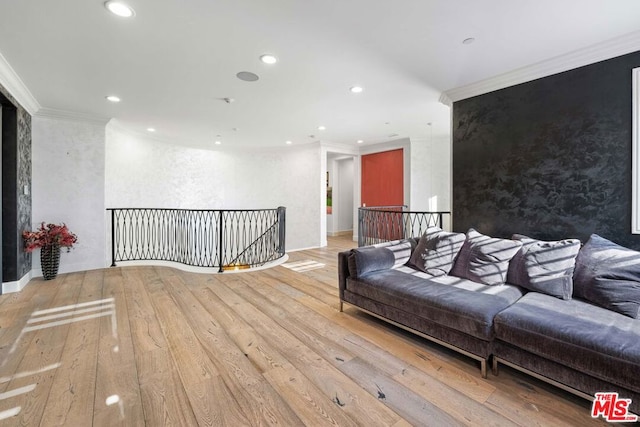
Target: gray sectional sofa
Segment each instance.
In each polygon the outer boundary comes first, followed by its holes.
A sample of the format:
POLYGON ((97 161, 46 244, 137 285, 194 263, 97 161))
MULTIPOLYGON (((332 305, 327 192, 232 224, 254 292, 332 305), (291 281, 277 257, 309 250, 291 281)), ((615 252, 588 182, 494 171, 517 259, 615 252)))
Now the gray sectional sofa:
POLYGON ((476 359, 480 364, 482 376, 486 378, 488 363, 493 362, 493 371, 497 376, 499 363, 508 365, 591 400, 596 392, 618 392, 620 397, 632 400, 630 411, 640 414, 640 253, 624 248, 594 234, 582 249, 579 241, 569 239, 556 242, 544 242, 517 235, 510 239, 498 239, 483 235, 472 229, 466 234, 447 232, 431 227, 419 240, 396 241, 342 252, 338 255, 340 310, 346 302, 372 315, 476 359))

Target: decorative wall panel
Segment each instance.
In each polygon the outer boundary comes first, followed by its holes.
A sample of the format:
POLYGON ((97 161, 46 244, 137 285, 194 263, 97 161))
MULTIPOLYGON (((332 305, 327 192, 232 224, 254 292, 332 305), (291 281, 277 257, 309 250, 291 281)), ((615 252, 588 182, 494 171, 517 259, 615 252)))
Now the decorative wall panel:
POLYGON ((466 231, 470 226, 491 235, 508 237, 513 233, 521 233, 544 239, 575 237, 585 241, 593 232, 624 245, 640 249, 640 236, 631 235, 631 123, 632 69, 640 65, 640 52, 627 55, 454 103, 453 108, 453 226, 456 231, 466 231))
POLYGON ((4 271, 3 282, 17 281, 31 270, 31 255, 22 251, 22 231, 31 228, 31 157, 31 116, 1 84, 0 87, 0 94, 16 107, 17 125, 17 145, 11 149, 15 149, 15 164, 8 165, 16 170, 15 184, 11 190, 16 192, 7 198, 11 203, 3 203, 3 215, 7 212, 16 218, 11 235, 3 235, 3 244, 9 243, 10 248, 15 254, 10 257, 11 265, 2 267, 4 271), (28 194, 24 194, 25 188, 29 189, 28 194))
MULTIPOLYGON (((32 229, 32 200, 31 196, 32 178, 31 168, 32 164, 32 134, 31 115, 27 113, 24 109, 19 108, 17 113, 18 123, 18 140, 17 159, 18 163, 17 186, 18 191, 17 202, 17 230, 19 234, 18 238, 20 243, 22 243, 22 231, 32 229)), ((32 267, 32 255, 21 250, 18 257, 18 279, 22 277, 30 271, 32 267)))

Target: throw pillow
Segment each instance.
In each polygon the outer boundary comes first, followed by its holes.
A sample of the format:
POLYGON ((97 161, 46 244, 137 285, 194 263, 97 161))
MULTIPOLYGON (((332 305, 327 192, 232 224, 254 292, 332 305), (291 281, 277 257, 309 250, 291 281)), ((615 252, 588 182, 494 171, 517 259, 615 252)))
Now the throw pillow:
POLYGON ((468 279, 475 282, 490 285, 500 285, 505 283, 510 260, 522 246, 521 242, 506 239, 494 238, 482 234, 471 228, 467 233, 465 241, 461 249, 450 275, 468 279))
POLYGON ((407 241, 381 247, 366 247, 353 249, 350 258, 354 261, 349 263, 350 275, 356 278, 360 277, 368 273, 399 267, 406 264, 410 257, 412 246, 411 242, 407 241))
POLYGON ((640 253, 618 245, 596 234, 592 234, 589 240, 580 251, 576 260, 574 279, 574 296, 585 299, 598 305, 620 313, 636 319, 640 318, 640 253))
POLYGON ((413 252, 409 261, 409 265, 428 274, 435 276, 440 276, 448 274, 452 268, 455 260, 466 238, 465 234, 461 233, 446 232, 438 227, 429 227, 420 239, 416 248, 413 252))
POLYGON ((510 262, 507 278, 507 282, 535 291, 562 299, 570 300, 573 292, 573 280, 572 280, 576 257, 580 249, 580 241, 576 239, 567 239, 559 241, 541 241, 520 235, 515 235, 511 238, 522 242, 523 246, 516 254, 510 262))

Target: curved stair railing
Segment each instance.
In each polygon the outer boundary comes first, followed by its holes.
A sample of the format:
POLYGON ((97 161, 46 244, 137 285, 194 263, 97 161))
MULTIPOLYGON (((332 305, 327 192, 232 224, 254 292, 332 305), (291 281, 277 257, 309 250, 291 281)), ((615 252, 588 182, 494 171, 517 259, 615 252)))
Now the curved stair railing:
POLYGON ((260 266, 285 256, 285 238, 286 208, 280 207, 276 209, 239 210, 203 210, 136 208, 113 208, 107 209, 111 214, 111 240, 112 266, 121 261, 170 261, 197 267, 217 267, 219 272, 260 266))

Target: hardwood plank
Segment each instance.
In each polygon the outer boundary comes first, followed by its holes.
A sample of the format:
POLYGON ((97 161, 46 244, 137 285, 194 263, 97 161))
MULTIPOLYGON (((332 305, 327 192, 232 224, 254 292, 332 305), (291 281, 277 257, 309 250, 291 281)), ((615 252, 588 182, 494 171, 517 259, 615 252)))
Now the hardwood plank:
POLYGON ((211 292, 200 290, 202 297, 200 301, 211 312, 217 314, 216 318, 222 320, 221 325, 245 355, 260 371, 287 404, 306 425, 314 425, 325 424, 352 425, 353 423, 344 413, 300 372, 291 365, 284 356, 274 349, 247 323, 236 315, 224 304, 216 298, 212 298, 211 292))
POLYGON ((134 267, 120 269, 126 284, 125 289, 125 296, 127 303, 127 308, 131 326, 131 334, 135 349, 136 355, 144 352, 167 347, 165 339, 158 322, 152 305, 147 292, 145 288, 145 284, 140 273, 147 270, 134 267))
MULTIPOLYGON (((2 295, 3 299, 6 303, 0 309, 0 372, 7 373, 11 368, 7 366, 10 356, 13 362, 19 362, 21 358, 14 348, 13 355, 8 354, 12 351, 13 344, 16 344, 24 349, 30 341, 26 336, 21 336, 23 329, 32 313, 43 308, 48 308, 59 288, 55 283, 51 284, 38 279, 35 279, 26 286, 22 292, 2 295)), ((59 277, 58 282, 64 280, 59 277)))
POLYGON ((350 378, 345 375, 291 334, 280 327, 271 319, 252 305, 243 300, 229 289, 224 287, 208 286, 210 290, 243 318, 250 322, 263 337, 276 345, 288 360, 294 366, 313 382, 331 399, 353 418, 364 424, 383 425, 388 425, 397 421, 399 417, 364 390, 356 385, 350 378))
POLYGON ((431 424, 441 426, 458 426, 463 424, 435 405, 382 373, 367 363, 358 358, 341 365, 341 370, 356 380, 361 387, 390 407, 403 418, 415 425, 422 425, 431 424))
POLYGON ((283 327, 299 337, 304 337, 306 343, 315 344, 312 348, 345 373, 341 363, 335 362, 336 358, 332 352, 326 350, 331 347, 324 342, 324 337, 350 350, 354 354, 388 376, 412 391, 417 391, 431 402, 436 402, 446 408, 457 419, 466 424, 482 423, 486 425, 509 425, 509 421, 460 392, 453 389, 434 378, 393 356, 385 350, 372 344, 368 341, 334 324, 320 315, 309 311, 301 304, 285 295, 274 293, 272 288, 264 285, 264 280, 262 284, 254 284, 251 288, 234 286, 236 292, 255 306, 261 307, 283 327), (279 301, 284 313, 280 315, 273 308, 279 301), (265 299, 257 298, 256 293, 261 294, 265 299))
POLYGON ((101 317, 96 378, 96 386, 93 425, 125 425, 140 426, 144 425, 144 416, 136 364, 124 288, 122 269, 112 268, 105 271, 102 293, 102 299, 112 299, 115 307, 114 317, 101 317))
POLYGON ((494 411, 485 405, 465 396, 463 393, 437 380, 433 379, 429 381, 425 381, 425 376, 417 375, 413 372, 416 368, 410 367, 393 377, 396 381, 429 401, 437 407, 445 411, 454 418, 466 425, 473 426, 481 425, 486 426, 513 426, 518 425, 506 417, 494 411))
POLYGON ((594 419, 583 415, 590 412, 591 404, 585 400, 562 392, 558 389, 505 366, 500 366, 500 374, 491 378, 497 387, 485 404, 490 408, 517 423, 524 426, 567 426, 576 425, 578 419, 581 426, 600 426, 608 424, 602 419, 594 419))
MULTIPOLYGON (((272 303, 281 300, 286 300, 287 304, 282 304, 284 310, 288 312, 287 317, 295 316, 298 323, 312 325, 317 328, 319 324, 325 327, 319 334, 326 337, 336 336, 333 338, 352 352, 364 358, 375 358, 376 366, 391 375, 399 374, 402 369, 409 366, 407 362, 388 366, 393 360, 409 360, 413 366, 417 366, 432 377, 441 380, 446 379, 447 384, 459 378, 456 388, 464 394, 482 403, 496 389, 480 378, 474 369, 470 373, 466 373, 449 366, 445 362, 416 350, 415 345, 401 341, 384 330, 389 325, 378 325, 369 327, 356 319, 352 319, 340 313, 323 303, 305 294, 293 300, 288 298, 289 292, 282 295, 274 293, 274 289, 281 290, 285 285, 279 284, 273 281, 263 280, 260 284, 268 284, 273 288, 269 291, 258 285, 252 287, 272 303), (362 338, 363 336, 377 338, 373 340, 362 338), (308 309, 313 307, 314 311, 309 313, 308 309), (342 335, 337 335, 340 330, 342 335)), ((252 303, 257 306, 265 306, 264 302, 253 299, 252 303)))
MULTIPOLYGON (((43 413, 41 424, 48 425, 68 425, 73 422, 79 425, 88 425, 92 423, 93 415, 98 341, 100 326, 100 317, 95 317, 106 313, 105 305, 101 304, 91 307, 97 311, 75 314, 70 320, 74 320, 70 325, 67 337, 61 357, 62 365, 55 371, 55 375, 43 413)), ((78 301, 78 304, 100 300, 102 295, 102 272, 94 270, 85 273, 78 301)), ((53 329, 60 327, 56 325, 53 329)))
POLYGON ((249 422, 221 378, 216 367, 211 362, 201 347, 197 338, 184 318, 167 293, 157 290, 152 296, 152 302, 158 314, 162 330, 169 345, 169 350, 199 426, 230 425, 245 425, 249 422))
POLYGON ((187 426, 193 426, 197 425, 196 419, 168 349, 164 348, 159 348, 136 355, 136 366, 138 371, 140 392, 143 408, 146 426, 162 426, 166 425, 187 426))
POLYGON ((187 319, 197 332, 199 341, 204 351, 215 365, 220 368, 221 375, 230 388, 231 392, 240 405, 245 415, 252 425, 275 425, 279 424, 292 425, 298 424, 300 420, 282 398, 273 389, 244 354, 218 325, 216 321, 218 316, 214 317, 212 312, 208 312, 179 279, 174 277, 171 281, 172 295, 175 301, 187 315, 187 319))
POLYGON ((295 411, 305 425, 314 426, 324 425, 335 426, 356 426, 358 424, 339 409, 331 402, 296 369, 290 365, 285 366, 272 369, 264 374, 269 382, 283 397, 295 411))
MULTIPOLYGON (((5 410, 9 407, 20 407, 20 411, 10 421, 16 425, 32 425, 40 423, 57 368, 61 362, 61 357, 70 328, 69 324, 48 328, 28 330, 28 325, 24 324, 21 334, 12 345, 13 352, 8 351, 2 367, 2 376, 11 380, 2 384, 2 391, 15 390, 35 384, 35 388, 28 393, 0 402, 0 411, 5 410)), ((84 273, 69 275, 62 275, 46 284, 56 290, 48 304, 43 303, 42 310, 75 304, 80 294, 84 273)), ((30 320, 34 312, 30 312, 30 320)))
POLYGON ((145 288, 140 270, 149 272, 149 269, 121 269, 126 282, 125 293, 135 359, 145 423, 150 426, 161 425, 197 425, 196 419, 178 374, 148 294, 145 288))

